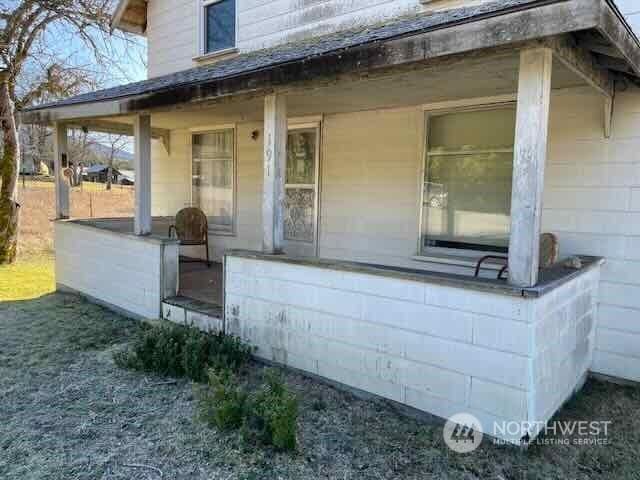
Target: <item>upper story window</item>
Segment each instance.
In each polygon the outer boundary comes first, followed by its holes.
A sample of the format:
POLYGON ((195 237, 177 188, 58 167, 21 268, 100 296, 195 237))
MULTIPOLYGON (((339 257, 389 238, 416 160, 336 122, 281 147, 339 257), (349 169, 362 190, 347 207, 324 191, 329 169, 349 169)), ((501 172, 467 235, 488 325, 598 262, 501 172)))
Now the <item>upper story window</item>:
POLYGON ((425 253, 430 248, 437 247, 506 252, 509 243, 514 140, 515 134, 515 105, 506 105, 501 107, 462 111, 430 114, 427 119, 427 145, 422 213, 422 249, 425 253))
POLYGON ((231 49, 236 46, 236 0, 202 0, 202 37, 202 54, 207 54, 219 52, 231 49))

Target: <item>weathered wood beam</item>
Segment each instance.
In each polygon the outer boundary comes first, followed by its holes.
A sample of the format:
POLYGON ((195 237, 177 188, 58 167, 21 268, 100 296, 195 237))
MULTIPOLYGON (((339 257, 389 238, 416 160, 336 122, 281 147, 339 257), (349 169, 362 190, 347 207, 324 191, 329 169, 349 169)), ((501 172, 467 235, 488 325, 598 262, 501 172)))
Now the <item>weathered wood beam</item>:
POLYGON ((553 53, 548 47, 521 51, 517 106, 511 209, 511 224, 509 250, 509 282, 513 285, 521 287, 531 287, 537 285, 539 265, 539 243, 541 231, 541 215, 545 165, 546 161, 553 53))
POLYGON ((555 56, 561 63, 580 77, 602 95, 606 97, 612 97, 614 90, 614 79, 611 73, 607 69, 603 68, 599 65, 595 56, 588 50, 582 47, 569 35, 546 38, 542 43, 552 49, 555 56))
POLYGON ((235 95, 252 94, 275 90, 287 92, 297 88, 303 89, 344 80, 368 78, 404 67, 418 67, 443 57, 467 53, 478 50, 512 46, 550 36, 596 28, 600 15, 600 0, 565 0, 540 5, 535 2, 508 11, 438 26, 420 33, 387 40, 367 43, 360 46, 280 64, 228 77, 180 85, 126 98, 75 106, 53 108, 45 111, 24 112, 22 120, 26 123, 46 123, 61 119, 122 115, 132 112, 170 110, 179 104, 190 104, 235 95))
MULTIPOLYGON (((68 128, 86 129, 97 132, 111 134, 133 136, 134 134, 134 129, 132 124, 101 120, 83 120, 85 121, 68 122, 68 128)), ((170 130, 166 129, 153 127, 151 130, 151 134, 152 138, 161 140, 168 154, 170 154, 170 130)))
POLYGON ((486 49, 505 47, 517 47, 523 43, 576 32, 597 31, 623 57, 636 75, 640 76, 640 47, 630 31, 605 0, 552 0, 548 2, 532 2, 513 9, 436 26, 421 33, 384 40, 271 66, 222 78, 217 78, 178 85, 127 97, 91 103, 24 112, 22 116, 23 123, 48 123, 61 120, 122 115, 134 112, 169 111, 178 106, 191 105, 238 95, 265 95, 271 91, 286 92, 345 80, 367 78, 404 68, 415 68, 438 59, 486 49))
POLYGON ((608 43, 619 52, 620 56, 625 59, 632 71, 636 76, 640 76, 640 45, 637 38, 623 18, 619 17, 619 12, 609 6, 607 0, 599 0, 600 6, 600 14, 598 20, 597 30, 608 43))
POLYGON ((633 72, 628 63, 624 60, 604 55, 599 54, 595 54, 597 61, 601 68, 603 68, 617 72, 633 75, 633 72))
POLYGON ((64 171, 68 166, 68 149, 67 126, 57 122, 54 126, 54 164, 55 186, 55 197, 56 219, 64 219, 69 218, 70 214, 69 185, 68 181, 64 175, 64 171))
POLYGON ((612 133, 613 119, 613 114, 615 96, 609 97, 604 97, 604 134, 605 138, 609 139, 612 133))
POLYGON ((273 254, 282 252, 284 235, 284 179, 286 167, 287 132, 288 134, 286 96, 277 94, 270 94, 265 97, 264 106, 264 148, 262 214, 263 218, 263 252, 273 254))
POLYGON ((136 176, 135 187, 135 206, 134 233, 137 235, 147 235, 151 233, 152 229, 151 204, 151 120, 150 115, 137 115, 134 119, 134 167, 136 176))

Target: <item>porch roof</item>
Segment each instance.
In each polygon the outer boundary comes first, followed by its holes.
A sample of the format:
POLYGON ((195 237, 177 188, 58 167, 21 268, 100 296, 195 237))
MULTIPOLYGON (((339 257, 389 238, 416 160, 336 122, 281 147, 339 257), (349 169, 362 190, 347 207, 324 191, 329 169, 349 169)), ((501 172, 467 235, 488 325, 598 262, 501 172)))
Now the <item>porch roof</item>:
POLYGON ((559 35, 574 34, 574 42, 593 54, 593 62, 597 68, 612 70, 634 77, 640 77, 640 43, 611 0, 502 0, 496 2, 403 18, 375 26, 336 33, 313 39, 248 53, 214 63, 143 81, 92 92, 26 109, 21 114, 24 123, 44 123, 80 118, 119 115, 236 95, 267 92, 280 87, 349 75, 368 75, 373 72, 481 49, 510 46, 559 35))

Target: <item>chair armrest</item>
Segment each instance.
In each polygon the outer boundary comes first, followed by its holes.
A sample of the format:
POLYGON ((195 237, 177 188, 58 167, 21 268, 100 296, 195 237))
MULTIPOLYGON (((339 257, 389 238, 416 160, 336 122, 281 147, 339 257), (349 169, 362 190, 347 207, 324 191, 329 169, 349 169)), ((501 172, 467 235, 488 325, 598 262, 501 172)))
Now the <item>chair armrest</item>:
POLYGON ((488 260, 494 259, 495 260, 507 260, 508 262, 508 257, 493 255, 486 255, 478 260, 475 269, 474 277, 478 277, 479 275, 482 264, 488 260))

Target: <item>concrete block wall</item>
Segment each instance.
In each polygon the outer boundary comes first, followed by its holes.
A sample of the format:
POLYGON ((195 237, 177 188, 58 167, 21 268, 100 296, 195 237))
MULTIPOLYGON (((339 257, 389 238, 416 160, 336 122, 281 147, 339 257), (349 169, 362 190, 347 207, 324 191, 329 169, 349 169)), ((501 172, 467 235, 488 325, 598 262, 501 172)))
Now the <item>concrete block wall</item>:
POLYGON ((173 264, 177 264, 178 249, 176 244, 167 244, 147 238, 137 238, 131 235, 121 234, 69 222, 56 222, 55 228, 56 272, 56 284, 61 288, 71 289, 136 317, 156 319, 160 317, 161 296, 166 292, 163 283, 163 265, 173 257, 173 264))
MULTIPOLYGON (((527 299, 371 275, 227 256, 225 279, 226 330, 258 347, 257 356, 312 373, 416 408, 445 418, 460 412, 472 413, 480 419, 487 432, 493 432, 495 422, 546 420, 552 408, 536 411, 536 405, 559 406, 557 395, 536 389, 557 385, 560 378, 565 382, 562 401, 573 391, 590 363, 580 354, 585 335, 593 339, 592 329, 585 333, 585 296, 589 296, 597 282, 593 275, 568 284, 557 298, 527 299), (548 323, 567 335, 544 337, 548 323), (546 371, 546 364, 557 359, 561 361, 550 374, 546 371)), ((517 443, 525 432, 513 433, 504 439, 517 443)), ((589 303, 589 314, 594 315, 593 303, 589 303)))
POLYGON ((590 271, 544 296, 534 303, 532 315, 533 321, 531 336, 532 378, 532 396, 531 416, 538 421, 547 421, 582 384, 592 364, 595 347, 595 336, 599 294, 600 268, 590 271))

